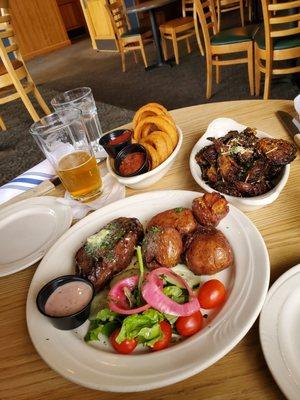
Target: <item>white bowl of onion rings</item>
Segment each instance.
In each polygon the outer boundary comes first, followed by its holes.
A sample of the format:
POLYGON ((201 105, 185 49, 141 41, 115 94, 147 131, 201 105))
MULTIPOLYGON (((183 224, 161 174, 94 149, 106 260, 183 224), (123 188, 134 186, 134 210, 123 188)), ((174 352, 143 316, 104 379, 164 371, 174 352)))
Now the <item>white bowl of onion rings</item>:
POLYGON ((143 189, 148 187, 154 184, 160 180, 167 173, 174 162, 177 155, 182 145, 183 138, 183 134, 181 129, 177 126, 176 126, 178 134, 178 142, 174 150, 170 156, 163 162, 157 167, 150 171, 140 175, 129 177, 123 177, 117 174, 114 170, 113 164, 113 160, 108 157, 106 161, 108 170, 111 175, 115 177, 118 181, 120 183, 130 188, 135 189, 143 189))

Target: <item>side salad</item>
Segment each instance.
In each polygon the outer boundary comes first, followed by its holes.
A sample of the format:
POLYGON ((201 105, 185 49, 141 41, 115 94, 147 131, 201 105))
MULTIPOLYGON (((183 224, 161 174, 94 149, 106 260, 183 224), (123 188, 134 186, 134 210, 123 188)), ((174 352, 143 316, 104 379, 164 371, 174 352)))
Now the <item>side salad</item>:
POLYGON ((85 336, 85 342, 98 341, 100 335, 106 336, 116 351, 123 354, 130 354, 139 343, 153 351, 161 350, 185 337, 192 336, 204 327, 203 316, 200 309, 210 309, 221 306, 225 301, 227 296, 225 286, 218 280, 212 279, 202 284, 201 277, 194 274, 185 266, 180 264, 172 268, 158 268, 151 271, 145 271, 140 245, 136 249, 138 271, 133 270, 134 274, 121 279, 113 284, 105 299, 105 304, 99 311, 91 313, 89 330, 85 336))

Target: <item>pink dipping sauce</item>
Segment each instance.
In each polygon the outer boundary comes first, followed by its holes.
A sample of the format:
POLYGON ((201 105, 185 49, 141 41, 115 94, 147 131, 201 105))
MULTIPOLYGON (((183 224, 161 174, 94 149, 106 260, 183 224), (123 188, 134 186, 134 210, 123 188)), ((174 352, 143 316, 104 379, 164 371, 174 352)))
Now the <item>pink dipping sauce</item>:
POLYGON ((68 316, 80 311, 88 304, 92 297, 93 292, 91 287, 87 284, 83 282, 79 281, 73 281, 60 286, 54 290, 47 300, 45 306, 45 313, 49 315, 49 316, 58 317, 68 316))

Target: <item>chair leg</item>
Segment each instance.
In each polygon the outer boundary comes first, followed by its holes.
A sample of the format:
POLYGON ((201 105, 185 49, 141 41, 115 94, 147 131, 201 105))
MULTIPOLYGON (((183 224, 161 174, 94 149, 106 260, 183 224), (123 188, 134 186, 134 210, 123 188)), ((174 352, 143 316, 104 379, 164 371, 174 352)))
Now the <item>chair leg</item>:
POLYGON ((211 96, 212 92, 212 61, 211 56, 207 56, 206 59, 206 74, 207 84, 206 93, 206 97, 208 100, 211 96))
POLYGON ((21 99, 30 115, 32 119, 36 122, 40 120, 40 118, 32 104, 21 83, 20 82, 20 86, 15 85, 17 91, 21 99))
POLYGON ((243 28, 245 24, 244 23, 244 8, 243 1, 245 0, 240 0, 240 9, 241 23, 243 28))
POLYGON ((258 96, 259 96, 260 92, 260 87, 261 73, 259 67, 259 58, 258 53, 257 46, 255 43, 255 56, 254 63, 255 81, 255 95, 258 96))
POLYGON ((137 55, 135 50, 133 50, 133 57, 136 64, 138 63, 137 55))
POLYGON ((125 72, 126 70, 125 58, 125 54, 124 50, 122 46, 120 46, 120 52, 122 67, 122 71, 125 72))
MULTIPOLYGON (((216 82, 218 85, 221 81, 221 67, 218 65, 216 65, 216 82)), ((220 60, 219 59, 218 55, 217 57, 216 55, 216 61, 220 60)))
POLYGON ((250 93, 253 97, 254 93, 254 81, 253 64, 254 64, 253 57, 253 43, 251 42, 248 48, 247 54, 248 58, 248 76, 250 89, 250 93))
POLYGON ((248 5, 248 14, 249 22, 252 22, 252 1, 254 0, 249 0, 248 5))
POLYGON ((174 53, 175 59, 177 66, 179 63, 179 59, 178 44, 176 38, 175 32, 172 32, 172 41, 174 53))
POLYGON ((162 34, 161 36, 161 39, 162 49, 165 62, 168 58, 167 49, 167 43, 165 38, 162 34))
POLYGON ((0 115, 0 128, 5 131, 7 130, 6 126, 4 122, 4 121, 0 115))
POLYGON ((271 62, 270 60, 266 60, 266 66, 265 77, 264 88, 264 92, 263 99, 266 100, 269 98, 270 91, 270 87, 272 71, 272 67, 271 62))
POLYGON ((46 115, 51 114, 51 112, 49 108, 44 100, 36 86, 34 85, 33 93, 38 103, 46 115))
POLYGON ((144 45, 142 40, 141 38, 139 42, 140 44, 140 48, 143 60, 145 67, 146 69, 148 66, 147 60, 144 48, 144 45))
POLYGON ((192 53, 191 52, 191 48, 189 39, 187 36, 186 41, 188 54, 192 53))
POLYGON ((217 24, 218 32, 220 31, 221 19, 221 9, 220 0, 218 0, 217 3, 217 24))

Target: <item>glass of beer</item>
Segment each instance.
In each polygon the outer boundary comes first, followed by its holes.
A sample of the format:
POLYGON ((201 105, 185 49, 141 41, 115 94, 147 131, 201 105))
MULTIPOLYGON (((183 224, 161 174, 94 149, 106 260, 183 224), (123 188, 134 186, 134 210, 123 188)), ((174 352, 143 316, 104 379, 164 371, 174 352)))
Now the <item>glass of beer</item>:
POLYGON ((73 108, 56 112, 43 118, 31 126, 30 131, 38 145, 49 161, 53 165, 63 184, 73 199, 86 202, 96 199, 101 194, 102 184, 99 168, 90 143, 87 137, 86 129, 81 117, 81 110, 73 108))
POLYGON ((80 109, 82 112, 82 118, 86 128, 89 141, 93 149, 95 155, 97 159, 101 161, 107 157, 106 153, 102 146, 99 144, 99 140, 102 135, 102 131, 100 123, 97 112, 95 101, 93 96, 92 91, 89 87, 79 87, 81 88, 76 88, 57 95, 50 101, 55 111, 59 111, 74 107, 80 109))

